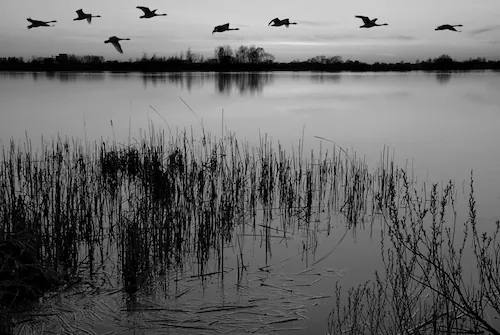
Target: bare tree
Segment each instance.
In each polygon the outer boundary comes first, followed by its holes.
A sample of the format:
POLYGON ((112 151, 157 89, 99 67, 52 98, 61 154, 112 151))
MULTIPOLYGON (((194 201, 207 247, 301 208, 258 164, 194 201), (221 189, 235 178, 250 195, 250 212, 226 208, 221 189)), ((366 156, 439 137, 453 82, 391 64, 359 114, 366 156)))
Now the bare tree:
POLYGON ((215 57, 217 60, 219 64, 228 64, 232 63, 233 57, 233 52, 230 46, 226 45, 227 46, 220 46, 215 49, 215 57))

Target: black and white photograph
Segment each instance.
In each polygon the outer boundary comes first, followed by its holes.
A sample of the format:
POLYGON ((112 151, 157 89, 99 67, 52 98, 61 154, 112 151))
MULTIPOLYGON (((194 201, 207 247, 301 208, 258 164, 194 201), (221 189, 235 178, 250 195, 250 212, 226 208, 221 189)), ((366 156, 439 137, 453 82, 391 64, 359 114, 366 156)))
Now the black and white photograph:
POLYGON ((498 0, 359 0, 349 1, 313 0, 191 0, 175 1, 85 0, 1 0, 0 5, 0 335, 155 335, 159 334, 362 335, 500 334, 500 29, 498 0))

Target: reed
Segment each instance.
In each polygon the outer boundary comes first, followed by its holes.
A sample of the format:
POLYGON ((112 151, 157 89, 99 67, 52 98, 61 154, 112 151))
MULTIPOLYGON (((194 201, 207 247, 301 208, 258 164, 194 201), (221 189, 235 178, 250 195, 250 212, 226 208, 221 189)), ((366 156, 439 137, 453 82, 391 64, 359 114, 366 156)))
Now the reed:
MULTIPOLYGON (((111 247, 117 250, 124 288, 131 291, 137 290, 150 280, 155 268, 182 270, 187 263, 194 264, 201 279, 209 270, 207 265, 210 260, 217 260, 217 273, 224 274, 224 248, 239 243, 235 238, 235 232, 264 226, 266 246, 271 237, 271 225, 276 217, 280 218, 280 230, 284 233, 298 229, 312 230, 314 222, 328 219, 333 215, 344 215, 350 227, 354 227, 366 217, 386 209, 399 175, 385 152, 379 167, 371 171, 364 161, 334 145, 328 150, 322 144, 319 153, 304 154, 302 138, 297 151, 287 152, 280 143, 274 145, 264 134, 256 147, 239 140, 231 132, 218 139, 203 131, 202 138, 196 138, 192 132, 185 131, 170 137, 152 127, 149 133, 131 145, 124 145, 115 141, 84 143, 74 139, 62 138, 42 142, 40 150, 34 150, 29 140, 23 145, 10 144, 2 147, 0 172, 0 302, 9 309, 22 301, 34 299, 60 285, 69 285, 80 276, 82 267, 91 278, 109 255, 111 247)), ((244 270, 243 253, 239 253, 240 272, 244 270)))
POLYGON ((428 195, 425 187, 420 188, 407 177, 405 171, 398 171, 401 192, 397 189, 395 181, 389 183, 384 191, 388 198, 378 203, 387 201, 386 210, 382 213, 387 229, 386 236, 382 236, 381 253, 385 269, 375 274, 375 278, 358 287, 350 288, 346 293, 338 283, 335 290, 336 302, 329 317, 329 331, 333 334, 341 333, 356 334, 477 334, 482 333, 499 334, 497 320, 500 310, 498 295, 500 279, 498 238, 500 230, 500 221, 485 231, 480 231, 477 222, 473 177, 471 173, 469 200, 469 217, 461 226, 457 221, 455 184, 450 182, 440 188, 438 184, 433 184, 428 195))

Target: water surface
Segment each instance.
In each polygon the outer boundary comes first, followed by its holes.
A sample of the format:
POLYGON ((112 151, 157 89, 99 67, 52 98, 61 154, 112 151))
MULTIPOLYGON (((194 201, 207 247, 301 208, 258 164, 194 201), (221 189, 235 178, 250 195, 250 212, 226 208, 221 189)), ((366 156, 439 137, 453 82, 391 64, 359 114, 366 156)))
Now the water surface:
MULTIPOLYGON (((289 148, 304 136, 305 149, 318 149, 320 140, 314 136, 327 138, 347 150, 354 151, 371 163, 378 161, 381 150, 386 144, 395 151, 398 162, 402 164, 407 161, 418 173, 419 178, 433 180, 467 180, 471 170, 475 171, 478 184, 485 186, 500 186, 499 162, 500 156, 498 125, 500 121, 500 73, 491 71, 458 73, 291 73, 191 73, 169 74, 109 73, 0 73, 0 140, 24 139, 26 134, 36 143, 41 136, 48 139, 58 135, 74 137, 91 141, 101 138, 129 142, 154 125, 174 134, 185 129, 201 134, 203 130, 219 137, 229 131, 237 134, 238 138, 257 143, 260 135, 267 134, 275 143, 279 142, 289 148)), ((499 187, 488 187, 486 197, 494 207, 500 202, 499 187)))
MULTIPOLYGON (((368 163, 375 167, 385 146, 389 147, 399 165, 406 166, 417 180, 444 183, 451 179, 458 185, 467 184, 472 169, 474 173, 479 219, 485 226, 500 218, 500 76, 497 72, 437 73, 284 73, 213 74, 209 73, 153 74, 125 73, 0 73, 0 139, 5 146, 12 139, 22 143, 27 136, 36 147, 42 136, 46 141, 59 136, 75 137, 88 142, 105 138, 130 144, 154 127, 163 129, 167 136, 186 130, 200 136, 204 132, 219 137, 234 132, 238 138, 257 145, 262 135, 290 150, 298 150, 299 139, 304 141, 304 152, 332 149, 332 143, 317 138, 322 137, 334 142, 352 155, 365 158, 368 163)), ((321 263, 321 269, 337 269, 334 275, 325 278, 312 287, 304 289, 304 295, 332 294, 336 280, 346 285, 356 284, 370 278, 379 261, 378 235, 381 228, 376 224, 362 234, 344 236, 344 221, 339 218, 333 222, 334 231, 331 235, 323 236, 319 248, 303 254, 300 247, 311 237, 299 235, 289 244, 277 239, 272 247, 272 253, 262 254, 262 242, 257 239, 246 241, 245 250, 252 264, 271 264, 275 270, 272 280, 281 286, 288 275, 300 273, 342 241, 328 259, 321 263)), ((186 296, 187 302, 206 302, 242 296, 233 273, 222 287, 214 281, 208 290, 196 291, 186 296)), ((319 304, 308 303, 304 313, 309 319, 297 326, 307 326, 309 331, 326 332, 326 318, 333 302, 323 298, 319 304)), ((262 274, 248 273, 247 284, 264 295, 272 293, 257 286, 262 274)), ((458 195, 459 204, 466 205, 466 195, 458 195)), ((300 280, 313 282, 301 274, 300 280)))

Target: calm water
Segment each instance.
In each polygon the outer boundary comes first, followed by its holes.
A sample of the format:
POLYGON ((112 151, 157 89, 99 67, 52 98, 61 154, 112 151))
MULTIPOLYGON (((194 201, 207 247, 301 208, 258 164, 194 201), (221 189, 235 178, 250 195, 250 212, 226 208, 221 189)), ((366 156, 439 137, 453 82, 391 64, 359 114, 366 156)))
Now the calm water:
MULTIPOLYGON (((265 134, 275 143, 279 142, 288 148, 296 148, 299 140, 304 137, 306 149, 319 150, 321 141, 314 136, 327 138, 350 152, 354 151, 374 167, 384 146, 389 146, 398 164, 407 166, 418 180, 434 182, 453 180, 459 185, 468 180, 470 171, 474 170, 479 221, 489 225, 500 217, 500 72, 471 72, 450 74, 415 73, 318 74, 314 73, 234 74, 187 73, 170 75, 57 73, 49 75, 41 73, 0 73, 0 139, 5 146, 11 138, 22 143, 27 135, 34 143, 60 135, 88 140, 113 139, 126 143, 140 136, 150 128, 150 124, 174 134, 185 129, 201 134, 202 128, 218 137, 230 131, 252 143, 258 143, 259 137, 265 134)), ((316 286, 304 288, 304 295, 332 294, 336 280, 346 285, 360 283, 371 277, 378 261, 379 245, 369 234, 358 234, 355 238, 349 234, 330 257, 319 265, 322 269, 338 269, 343 276, 324 277, 316 286)), ((288 245, 276 240, 270 263, 279 273, 271 279, 280 286, 288 274, 299 273, 331 250, 343 237, 342 221, 338 221, 339 232, 323 238, 319 248, 305 256, 300 254, 301 242, 312 237, 303 235, 288 245)), ((334 302, 322 298, 317 304, 295 301, 308 305, 303 312, 309 319, 293 326, 310 329, 296 333, 325 333, 327 316, 334 302)), ((224 290, 214 284, 213 290, 188 296, 188 301, 207 301, 242 295, 230 279, 224 290)), ((253 264, 265 264, 266 260, 258 251, 263 247, 255 239, 244 247, 253 264)), ((248 286, 261 279, 261 274, 246 277, 248 286)), ((111 329, 95 328, 95 332, 105 332, 111 329)), ((312 282, 315 278, 300 278, 305 282, 312 282)), ((331 144, 323 141, 322 145, 330 148, 331 144)), ((273 294, 261 289, 263 295, 273 294)))
MULTIPOLYGON (((149 122, 172 133, 191 128, 197 134, 201 134, 201 124, 216 137, 228 131, 236 133, 238 138, 257 143, 260 134, 266 134, 274 141, 291 148, 304 136, 306 148, 319 150, 320 141, 315 136, 327 138, 349 151, 354 150, 360 156, 366 156, 367 162, 377 162, 384 145, 389 145, 400 165, 407 161, 421 179, 436 180, 467 180, 472 168, 477 176, 478 186, 484 186, 485 199, 495 206, 500 205, 500 131, 500 72, 471 72, 467 73, 375 73, 353 74, 282 73, 268 74, 173 74, 169 75, 56 73, 49 76, 43 73, 0 73, 0 138, 4 143, 12 138, 24 140, 26 134, 35 142, 39 142, 40 136, 49 139, 59 135, 91 140, 103 138, 126 142, 139 136, 140 132, 148 129, 149 122)), ((491 213, 498 217, 499 210, 491 213)))

